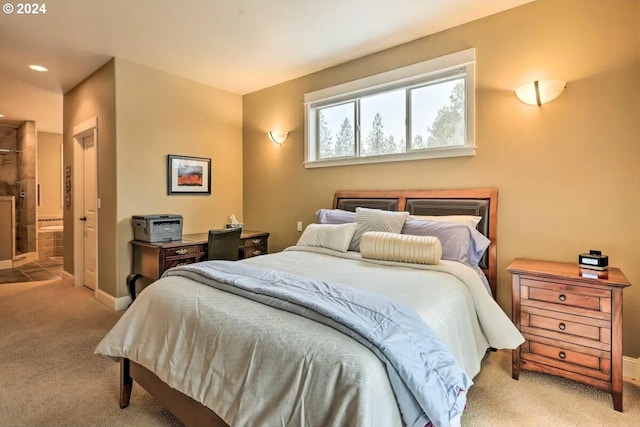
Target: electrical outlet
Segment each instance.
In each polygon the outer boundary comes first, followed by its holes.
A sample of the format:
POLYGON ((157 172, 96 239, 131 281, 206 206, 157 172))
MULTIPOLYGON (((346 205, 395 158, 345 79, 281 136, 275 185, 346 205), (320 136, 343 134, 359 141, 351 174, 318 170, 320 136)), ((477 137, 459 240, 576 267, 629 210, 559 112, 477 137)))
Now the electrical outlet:
POLYGON ((302 231, 302 221, 297 221, 297 231, 300 232, 302 231))

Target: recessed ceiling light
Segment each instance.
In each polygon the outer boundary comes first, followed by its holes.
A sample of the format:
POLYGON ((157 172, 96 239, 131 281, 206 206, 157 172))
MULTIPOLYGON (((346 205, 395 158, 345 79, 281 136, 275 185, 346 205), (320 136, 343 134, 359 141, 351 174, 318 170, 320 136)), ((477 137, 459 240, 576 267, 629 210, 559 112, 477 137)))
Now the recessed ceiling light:
POLYGON ((41 72, 45 72, 49 70, 43 66, 39 65, 30 65, 29 68, 33 70, 41 72))

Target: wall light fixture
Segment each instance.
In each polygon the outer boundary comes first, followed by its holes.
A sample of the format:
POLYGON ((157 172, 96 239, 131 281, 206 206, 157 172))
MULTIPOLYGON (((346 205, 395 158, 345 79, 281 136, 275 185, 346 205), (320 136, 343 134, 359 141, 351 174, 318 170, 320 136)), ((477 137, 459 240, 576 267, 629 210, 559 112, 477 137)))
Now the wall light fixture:
POLYGON ((543 104, 550 102, 556 98, 562 93, 566 86, 566 82, 561 80, 536 80, 536 81, 522 85, 515 90, 516 95, 520 101, 526 104, 540 106, 543 104))
POLYGON ((268 134, 269 138, 275 143, 279 145, 284 143, 288 137, 289 131, 284 131, 272 130, 268 132, 268 134))

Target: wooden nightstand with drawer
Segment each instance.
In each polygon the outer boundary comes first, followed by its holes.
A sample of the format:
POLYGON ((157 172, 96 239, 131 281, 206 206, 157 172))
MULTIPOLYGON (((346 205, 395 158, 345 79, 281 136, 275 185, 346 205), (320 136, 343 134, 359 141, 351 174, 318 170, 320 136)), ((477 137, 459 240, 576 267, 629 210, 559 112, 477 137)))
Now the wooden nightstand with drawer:
POLYGON ((581 269, 577 264, 521 259, 515 259, 507 269, 512 275, 513 307, 513 322, 527 340, 512 353, 512 377, 517 380, 521 370, 536 371, 559 376, 593 386, 611 393, 615 410, 622 412, 622 290, 631 284, 619 269, 611 268, 603 272, 581 269))

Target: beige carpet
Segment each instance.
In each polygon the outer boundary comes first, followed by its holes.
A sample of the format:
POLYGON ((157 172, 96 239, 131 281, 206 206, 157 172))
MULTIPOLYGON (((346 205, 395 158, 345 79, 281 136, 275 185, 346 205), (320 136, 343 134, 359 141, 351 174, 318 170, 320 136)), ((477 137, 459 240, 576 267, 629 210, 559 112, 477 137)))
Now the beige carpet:
MULTIPOLYGON (((56 282, 48 284, 34 283, 0 285, 0 426, 172 426, 181 424, 135 384, 130 407, 122 411, 118 405, 119 364, 93 354, 94 347, 120 316, 97 303, 89 290, 75 288, 56 282)), ((502 351, 489 355, 468 396, 468 407, 462 419, 463 426, 640 426, 640 387, 625 382, 624 397, 625 413, 619 413, 612 409, 610 396, 592 388, 546 375, 523 372, 519 381, 512 380, 510 374, 510 352, 502 351)))
POLYGON ((178 421, 139 387, 134 387, 130 408, 121 411, 118 404, 119 364, 108 359, 92 354, 96 346, 120 315, 97 302, 89 290, 67 286, 56 280, 53 285, 40 282, 0 285, 0 426, 124 426, 181 425, 178 421))

